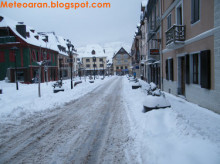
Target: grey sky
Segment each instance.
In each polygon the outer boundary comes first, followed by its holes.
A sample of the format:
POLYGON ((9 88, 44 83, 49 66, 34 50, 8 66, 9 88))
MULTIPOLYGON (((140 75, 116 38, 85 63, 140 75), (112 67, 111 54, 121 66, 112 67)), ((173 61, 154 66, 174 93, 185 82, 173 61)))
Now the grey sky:
MULTIPOLYGON (((102 43, 116 41, 121 41, 131 43, 133 38, 136 27, 136 25, 139 21, 140 17, 141 0, 88 0, 88 2, 111 2, 111 9, 88 9, 88 8, 73 10, 75 9, 64 10, 66 9, 32 9, 28 8, 24 9, 12 8, 5 9, 1 8, 1 13, 15 20, 20 21, 24 21, 28 25, 34 28, 39 32, 44 31, 55 31, 56 34, 70 39, 77 46, 81 46, 86 44, 97 43, 102 43)), ((50 4, 51 0, 17 0, 17 2, 46 2, 50 4)), ((59 2, 86 2, 86 0, 59 0, 59 2)), ((8 0, 8 2, 14 2, 14 0, 8 0)), ((58 0, 53 0, 55 2, 58 0)))

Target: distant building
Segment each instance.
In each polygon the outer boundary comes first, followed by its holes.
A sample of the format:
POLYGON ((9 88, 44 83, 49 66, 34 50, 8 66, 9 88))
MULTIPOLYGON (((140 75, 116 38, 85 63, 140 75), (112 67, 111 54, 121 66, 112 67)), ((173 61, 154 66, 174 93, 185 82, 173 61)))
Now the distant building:
POLYGON ((132 58, 130 54, 122 47, 113 57, 113 66, 114 74, 119 75, 131 74, 132 72, 132 67, 131 69, 132 63, 132 58))
POLYGON ((107 66, 107 56, 105 54, 104 49, 100 46, 96 44, 92 45, 87 45, 85 52, 83 54, 79 54, 81 58, 83 68, 80 68, 84 70, 83 73, 86 75, 101 75, 106 74, 107 66))

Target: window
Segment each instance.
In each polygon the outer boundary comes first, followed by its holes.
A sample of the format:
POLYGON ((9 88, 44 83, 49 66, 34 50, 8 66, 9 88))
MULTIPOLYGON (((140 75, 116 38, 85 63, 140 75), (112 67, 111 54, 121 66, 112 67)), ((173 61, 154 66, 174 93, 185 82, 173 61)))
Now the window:
POLYGON ((127 69, 127 66, 125 66, 125 69, 127 69))
POLYGON ((93 67, 96 67, 96 64, 93 64, 93 67))
POLYGON ((116 69, 119 69, 119 67, 116 67, 116 69))
POLYGON ((90 68, 90 64, 86 64, 86 67, 89 68, 90 68))
POLYGON ((99 61, 102 62, 103 60, 103 58, 100 58, 99 61))
POLYGON ((199 55, 198 54, 194 54, 193 57, 193 82, 194 84, 198 84, 199 82, 199 55))
POLYGON ((167 18, 167 28, 168 30, 171 26, 171 14, 169 14, 167 18))
POLYGON ((2 50, 0 53, 0 63, 5 61, 4 54, 4 52, 2 50))
POLYGON ((86 59, 86 62, 90 62, 90 59, 86 59))
POLYGON ((100 67, 103 67, 103 64, 100 64, 100 67))
POLYGON ((195 23, 196 22, 200 19, 200 0, 191 0, 191 24, 195 23))
MULTIPOLYGON (((51 60, 51 54, 48 53, 47 56, 47 60, 51 60)), ((35 60, 36 60, 36 59, 35 58, 35 60)))
POLYGON ((121 69, 123 69, 123 66, 121 66, 121 69))

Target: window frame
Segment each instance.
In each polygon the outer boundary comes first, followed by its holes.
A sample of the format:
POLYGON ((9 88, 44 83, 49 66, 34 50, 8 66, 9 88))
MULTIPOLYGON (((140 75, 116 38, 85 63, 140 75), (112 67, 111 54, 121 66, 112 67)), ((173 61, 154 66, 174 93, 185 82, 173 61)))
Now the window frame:
POLYGON ((191 0, 191 24, 194 24, 200 21, 201 17, 201 1, 200 0, 191 0), (198 13, 198 18, 196 18, 195 14, 196 16, 196 6, 195 8, 196 4, 196 1, 198 2, 198 11, 197 15, 198 13))
POLYGON ((170 13, 167 17, 167 30, 169 30, 172 26, 172 14, 170 13))

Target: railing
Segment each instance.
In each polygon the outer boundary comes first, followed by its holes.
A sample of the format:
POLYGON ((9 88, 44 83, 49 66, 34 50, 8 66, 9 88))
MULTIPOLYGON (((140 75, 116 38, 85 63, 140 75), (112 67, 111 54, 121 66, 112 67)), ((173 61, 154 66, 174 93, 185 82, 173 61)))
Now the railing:
POLYGON ((185 25, 173 25, 166 33, 166 45, 167 45, 173 42, 174 43, 178 42, 179 41, 185 41, 185 25))
POLYGON ((2 36, 4 37, 0 37, 0 43, 7 43, 16 42, 16 38, 13 36, 2 36))

